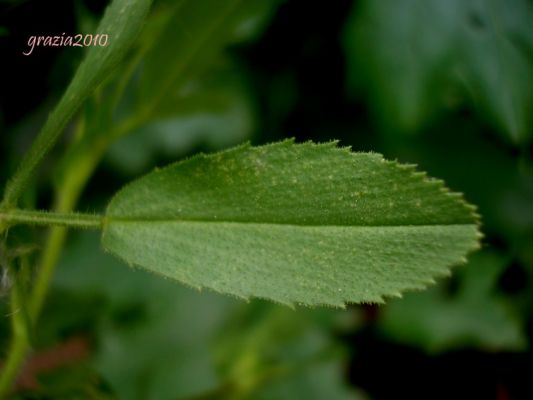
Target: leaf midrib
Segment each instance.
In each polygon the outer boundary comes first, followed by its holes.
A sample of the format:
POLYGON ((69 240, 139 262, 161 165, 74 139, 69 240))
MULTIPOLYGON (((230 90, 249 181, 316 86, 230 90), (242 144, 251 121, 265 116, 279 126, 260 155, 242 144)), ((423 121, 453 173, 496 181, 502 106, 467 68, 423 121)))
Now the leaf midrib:
POLYGON ((248 221, 235 221, 220 219, 180 218, 176 218, 158 217, 154 218, 148 217, 119 217, 105 216, 103 219, 103 226, 106 227, 111 223, 117 223, 148 224, 155 223, 191 223, 206 224, 221 223, 239 225, 259 225, 282 226, 321 228, 327 227, 334 228, 395 228, 418 227, 456 226, 477 226, 476 221, 468 222, 440 223, 423 223, 389 224, 347 224, 343 225, 335 224, 321 224, 319 225, 313 224, 278 222, 248 221))

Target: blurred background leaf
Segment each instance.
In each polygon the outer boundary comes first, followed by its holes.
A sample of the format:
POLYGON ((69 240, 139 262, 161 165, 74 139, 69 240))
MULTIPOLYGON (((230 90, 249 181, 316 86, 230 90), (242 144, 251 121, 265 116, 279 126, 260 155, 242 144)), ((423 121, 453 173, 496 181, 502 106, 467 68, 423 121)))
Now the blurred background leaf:
POLYGON ((483 1, 467 0, 437 1, 406 0, 396 1, 359 1, 354 7, 346 29, 345 44, 349 69, 349 83, 352 91, 364 90, 379 119, 386 128, 406 132, 419 131, 445 110, 452 110, 467 100, 512 143, 526 143, 531 137, 533 112, 533 65, 531 57, 533 49, 533 37, 531 26, 533 7, 528 0, 491 0, 483 1))
POLYGON ((132 176, 138 175, 154 166, 159 158, 174 160, 192 152, 197 148, 202 148, 208 151, 231 147, 249 139, 255 127, 254 107, 246 85, 241 76, 238 69, 230 67, 221 67, 191 84, 188 91, 181 98, 169 100, 169 104, 163 104, 169 107, 167 115, 145 125, 112 145, 107 155, 107 161, 117 170, 132 176))
POLYGON ((401 301, 391 301, 383 311, 378 322, 378 329, 392 341, 398 341, 421 347, 429 352, 441 352, 460 347, 477 347, 492 351, 500 351, 504 350, 517 351, 526 350, 527 342, 520 319, 513 312, 504 295, 497 292, 498 279, 510 260, 488 251, 471 256, 469 264, 456 270, 455 283, 458 287, 451 290, 442 283, 438 286, 424 292, 407 294, 401 301))

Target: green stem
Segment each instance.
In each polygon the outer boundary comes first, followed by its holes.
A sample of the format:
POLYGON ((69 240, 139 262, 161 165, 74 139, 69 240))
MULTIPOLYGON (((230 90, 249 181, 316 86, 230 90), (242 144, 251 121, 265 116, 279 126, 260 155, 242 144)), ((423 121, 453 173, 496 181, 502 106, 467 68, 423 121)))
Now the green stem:
MULTIPOLYGON (((37 274, 32 292, 29 297, 27 306, 29 319, 34 326, 37 324, 50 284, 57 263, 67 235, 67 229, 62 226, 54 226, 50 230, 38 263, 37 274)), ((97 147, 97 151, 87 145, 86 152, 72 162, 73 166, 63 175, 57 185, 54 209, 57 213, 52 215, 68 215, 75 206, 82 191, 104 152, 97 147)), ((18 330, 14 332, 12 345, 9 350, 5 368, 0 371, 0 382, 8 382, 3 385, 10 385, 20 368, 29 349, 29 340, 26 334, 17 334, 18 330)), ((8 225, 0 217, 0 227, 8 225)))
POLYGON ((99 215, 75 213, 65 213, 31 210, 12 209, 10 210, 0 211, 0 220, 1 220, 10 225, 22 224, 46 226, 58 226, 82 228, 101 228, 103 217, 99 215))
MULTIPOLYGON (((54 210, 58 213, 70 213, 75 206, 77 201, 100 159, 101 151, 98 146, 86 148, 87 152, 81 152, 78 158, 71 160, 76 167, 67 168, 65 172, 57 186, 54 210)), ((56 226, 51 228, 43 249, 38 265, 38 274, 35 280, 35 284, 29 300, 29 314, 36 325, 45 300, 52 277, 67 235, 67 231, 66 227, 56 226)), ((101 218, 97 224, 100 228, 101 218)))
MULTIPOLYGON (((53 215, 56 223, 65 222, 66 216, 72 223, 72 210, 75 206, 80 195, 111 142, 122 136, 130 130, 143 123, 145 116, 141 113, 136 116, 124 121, 109 132, 109 136, 104 140, 95 140, 91 142, 84 142, 79 149, 73 149, 76 157, 68 159, 72 164, 61 177, 56 190, 56 200, 53 214, 45 214, 48 220, 53 215)), ((63 226, 72 226, 89 228, 99 228, 102 220, 99 216, 86 216, 86 225, 60 224, 51 228, 38 264, 38 270, 34 286, 28 301, 28 313, 31 323, 35 326, 38 321, 49 287, 67 235, 67 229, 63 226)), ((4 368, 0 372, 0 387, 7 393, 21 366, 30 347, 27 332, 19 333, 18 329, 14 331, 13 339, 4 368)), ((23 210, 6 210, 0 208, 0 233, 9 227, 9 223, 3 217, 20 213, 23 210)), ((37 212, 39 219, 43 217, 42 212, 37 212)), ((0 388, 0 400, 3 393, 0 388)), ((38 223, 34 218, 31 223, 38 223)), ((17 216, 22 219, 22 213, 17 216)), ((74 214, 80 218, 80 214, 74 214)), ((25 214, 25 218, 30 216, 25 214)))
POLYGON ((23 299, 16 281, 11 291, 12 336, 13 340, 9 350, 9 354, 2 368, 0 378, 0 399, 6 398, 17 378, 21 366, 30 347, 27 326, 27 320, 24 315, 23 308, 23 299))
POLYGON ((2 208, 8 208, 15 205, 23 190, 33 175, 37 166, 44 157, 56 142, 67 123, 79 107, 89 92, 84 96, 72 96, 70 86, 58 105, 50 115, 40 133, 23 159, 14 176, 11 178, 6 187, 2 204, 2 208))
MULTIPOLYGON (((142 123, 141 115, 128 119, 110 131, 105 140, 97 138, 87 142, 82 140, 68 153, 74 156, 69 158, 70 164, 64 169, 65 173, 61 178, 56 190, 56 203, 54 209, 57 213, 70 213, 75 206, 81 193, 112 141, 142 123)), ((37 323, 52 277, 67 235, 67 228, 55 226, 51 228, 40 259, 38 272, 29 305, 29 312, 32 322, 37 323)), ((90 228, 102 227, 102 217, 90 216, 98 219, 98 226, 94 225, 90 228)))
POLYGON ((57 263, 67 235, 67 229, 63 227, 51 227, 45 246, 45 247, 40 259, 38 272, 30 298, 28 307, 30 317, 36 326, 38 321, 53 275, 57 263))
MULTIPOLYGON (((90 93, 106 75, 103 71, 108 69, 102 67, 92 77, 92 82, 84 86, 80 93, 76 93, 75 81, 83 67, 82 65, 56 108, 49 117, 42 130, 23 160, 19 168, 6 186, 3 199, 0 205, 0 235, 13 224, 26 223, 38 225, 58 225, 51 228, 40 259, 35 284, 28 300, 28 318, 33 326, 37 323, 48 291, 53 274, 66 238, 67 231, 65 227, 100 228, 103 220, 100 216, 76 214, 70 214, 87 182, 111 141, 121 136, 136 123, 122 125, 110 139, 102 141, 95 149, 89 145, 85 147, 86 152, 74 161, 60 181, 56 191, 56 203, 54 208, 57 213, 46 213, 35 211, 26 211, 14 209, 21 194, 40 162, 57 141, 64 127, 90 93)), ((30 343, 23 315, 13 314, 13 340, 4 366, 0 372, 0 399, 8 393, 29 350, 30 343)), ((118 43, 115 47, 121 49, 114 52, 116 62, 121 59, 130 43, 118 43)), ((147 7, 139 7, 139 18, 143 20, 151 2, 147 2, 147 7)), ((12 290, 14 310, 21 300, 17 292, 12 290)), ((107 63, 105 59, 100 65, 105 64, 110 70, 112 62, 107 63)), ((118 93, 125 89, 123 85, 118 88, 118 93)), ((122 35, 127 38, 134 35, 122 35)))

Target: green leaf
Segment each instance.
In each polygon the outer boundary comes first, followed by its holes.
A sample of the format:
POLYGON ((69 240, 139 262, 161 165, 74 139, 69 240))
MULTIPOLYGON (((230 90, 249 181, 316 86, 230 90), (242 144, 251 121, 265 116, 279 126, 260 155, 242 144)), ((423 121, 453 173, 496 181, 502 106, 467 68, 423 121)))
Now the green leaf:
POLYGON ((428 179, 412 167, 386 161, 380 155, 371 153, 353 153, 346 149, 336 148, 334 143, 318 145, 311 143, 297 144, 285 142, 254 148, 247 145, 212 155, 201 155, 154 172, 125 187, 111 201, 104 219, 103 246, 126 261, 198 288, 205 287, 244 298, 259 297, 282 303, 322 304, 342 306, 347 302, 382 302, 384 296, 399 296, 403 290, 423 288, 435 278, 449 274, 449 266, 464 262, 464 256, 478 245, 477 218, 473 208, 462 200, 460 195, 448 192, 440 181, 428 179))
POLYGON ((98 28, 98 34, 107 34, 109 39, 109 46, 91 46, 86 57, 77 70, 70 84, 55 109, 50 115, 38 136, 22 162, 17 173, 7 186, 4 200, 6 205, 12 206, 18 199, 27 182, 31 177, 40 161, 53 146, 67 123, 85 100, 108 75, 122 59, 132 44, 140 30, 151 4, 151 0, 114 0, 108 8, 98 28))
POLYGON ((511 142, 522 143, 531 138, 533 118, 533 86, 532 69, 533 32, 530 27, 533 14, 533 8, 528 0, 498 0, 476 1, 452 0, 445 2, 437 0, 424 1, 414 0, 389 1, 380 0, 358 3, 348 22, 345 38, 345 46, 348 58, 350 86, 357 91, 362 88, 367 92, 371 105, 382 121, 395 131, 411 132, 419 130, 441 111, 458 103, 458 95, 469 99, 484 118, 493 122, 495 127, 511 142))

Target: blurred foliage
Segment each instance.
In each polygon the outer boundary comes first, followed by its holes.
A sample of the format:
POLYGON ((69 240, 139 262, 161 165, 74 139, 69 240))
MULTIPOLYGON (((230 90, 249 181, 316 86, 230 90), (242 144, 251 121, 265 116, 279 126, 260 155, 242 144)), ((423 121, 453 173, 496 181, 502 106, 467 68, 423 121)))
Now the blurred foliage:
POLYGON ((527 343, 521 322, 504 295, 496 292, 498 279, 508 262, 504 257, 488 252, 473 254, 467 268, 457 269, 455 278, 457 288, 447 288, 442 284, 422 293, 410 294, 400 301, 394 300, 385 307, 377 326, 390 340, 404 342, 421 347, 430 352, 438 352, 454 347, 476 347, 493 351, 508 349, 520 351, 526 349, 527 343))
POLYGON ((167 116, 147 124, 112 145, 105 159, 117 170, 131 176, 138 175, 156 164, 158 156, 171 160, 193 152, 195 148, 201 146, 208 150, 215 150, 239 144, 249 139, 254 126, 254 110, 249 94, 238 69, 221 66, 219 70, 214 69, 196 82, 192 83, 182 99, 170 103, 176 109, 167 116))
MULTIPOLYGON (((258 36, 274 12, 277 1, 262 1, 242 3, 227 0, 210 3, 184 0, 180 2, 170 1, 156 2, 130 58, 125 60, 114 79, 86 105, 84 112, 85 127, 82 133, 84 137, 69 156, 61 163, 62 169, 69 169, 79 153, 104 140, 112 146, 106 158, 117 170, 130 175, 137 174, 153 166, 159 155, 173 161, 199 147, 213 150, 241 143, 251 135, 254 125, 254 107, 244 76, 244 71, 227 50, 229 46, 247 42, 258 36), (131 128, 123 131, 123 125, 131 128)), ((87 19, 86 26, 94 26, 93 17, 83 12, 83 7, 79 7, 82 21, 87 19)), ((66 175, 60 168, 57 176, 66 175)))
MULTIPOLYGON (((212 293, 200 293, 123 265, 97 249, 97 238, 91 234, 74 235, 68 242, 46 308, 34 338, 35 357, 75 337, 85 340, 87 355, 80 361, 37 374, 38 385, 18 390, 19 399, 168 399, 172 398, 331 399, 366 398, 352 387, 359 386, 373 398, 408 397, 414 399, 451 397, 471 397, 533 398, 529 382, 520 376, 532 365, 531 337, 533 330, 533 158, 531 143, 533 111, 533 45, 532 2, 525 0, 448 1, 382 0, 345 0, 326 5, 297 1, 182 1, 158 0, 134 49, 101 89, 86 103, 76 123, 83 125, 84 141, 69 126, 65 142, 40 170, 41 178, 25 197, 26 206, 50 207, 52 194, 47 178, 54 173, 56 183, 69 171, 84 166, 73 159, 109 137, 110 127, 136 116, 147 116, 141 124, 112 142, 80 202, 80 210, 98 210, 118 186, 149 169, 192 154, 224 148, 248 139, 260 144, 284 136, 325 141, 339 137, 344 145, 381 152, 388 158, 415 163, 479 206, 485 235, 483 251, 429 291, 407 295, 380 308, 355 306, 345 310, 295 310, 259 301, 247 303, 212 293), (472 361, 481 359, 488 374, 476 381, 472 376, 472 361), (417 366, 416 356, 443 363, 438 369, 417 366), (63 158, 62 153, 71 142, 72 154, 63 158), (370 370, 373 376, 352 372, 370 370), (386 353, 394 345, 402 351, 386 353), (370 367, 379 363, 378 374, 370 367)), ((0 98, 0 181, 5 182, 80 60, 78 49, 42 49, 33 57, 23 59, 19 52, 31 32, 68 31, 93 32, 106 1, 63 2, 59 5, 29 0, 0 2, 0 44, 4 46, 0 98)), ((9 340, 9 319, 0 319, 0 359, 9 340)), ((22 243, 42 238, 40 233, 14 232, 22 243)), ((6 297, 0 297, 0 315, 9 314, 6 297)))
POLYGON ((533 112, 533 60, 533 33, 531 27, 533 16, 533 5, 527 0, 453 0, 447 1, 427 0, 365 0, 356 5, 348 23, 345 40, 350 70, 349 78, 352 87, 364 86, 372 106, 382 122, 389 129, 410 132, 420 130, 443 109, 452 109, 466 100, 475 105, 479 112, 513 143, 525 143, 531 139, 533 112))

